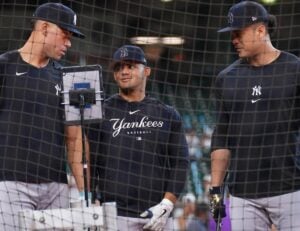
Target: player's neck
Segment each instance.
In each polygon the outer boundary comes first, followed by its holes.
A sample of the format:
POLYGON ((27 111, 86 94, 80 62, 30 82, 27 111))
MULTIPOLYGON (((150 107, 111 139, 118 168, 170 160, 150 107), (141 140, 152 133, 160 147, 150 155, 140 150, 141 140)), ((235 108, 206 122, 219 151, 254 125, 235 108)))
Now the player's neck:
POLYGON ((24 46, 19 49, 20 56, 22 57, 23 61, 29 64, 38 68, 42 68, 46 66, 49 62, 49 58, 44 55, 42 51, 43 51, 43 45, 38 44, 29 39, 24 45, 24 46))
POLYGON ((125 100, 129 102, 138 102, 142 101, 145 97, 145 91, 131 91, 127 89, 120 89, 119 91, 119 95, 125 100))
POLYGON ((248 59, 247 60, 249 64, 256 67, 268 65, 269 64, 276 60, 279 56, 280 54, 280 50, 277 49, 272 46, 268 46, 266 47, 256 55, 248 59))

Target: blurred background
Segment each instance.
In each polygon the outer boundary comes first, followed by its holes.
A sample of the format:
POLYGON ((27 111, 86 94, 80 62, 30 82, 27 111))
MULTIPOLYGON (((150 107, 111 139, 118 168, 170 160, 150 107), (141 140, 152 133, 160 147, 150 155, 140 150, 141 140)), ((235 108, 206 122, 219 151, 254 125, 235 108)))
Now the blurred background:
MULTIPOLYGON (((35 0, 0 0, 0 53, 10 50, 19 49, 27 38, 31 29, 30 19, 36 7, 44 2, 60 2, 72 8, 77 14, 77 22, 80 29, 86 36, 86 40, 73 39, 72 47, 63 61, 64 65, 77 65, 98 64, 102 66, 105 96, 108 97, 117 91, 109 65, 113 52, 123 44, 135 44, 141 46, 145 51, 152 73, 147 87, 148 93, 166 103, 174 106, 180 113, 184 121, 190 154, 191 164, 189 179, 179 209, 178 216, 183 214, 183 207, 190 201, 201 203, 207 202, 206 195, 210 180, 209 155, 210 139, 214 123, 213 100, 213 83, 218 72, 237 58, 230 42, 230 33, 217 34, 217 30, 226 25, 228 8, 239 1, 229 0, 88 0, 81 1, 77 0, 52 1, 35 0), (184 196, 192 194, 195 198, 186 199, 184 196)), ((270 13, 276 15, 277 19, 278 29, 272 39, 275 46, 299 56, 300 40, 300 0, 262 0, 258 2, 263 4, 270 13)))

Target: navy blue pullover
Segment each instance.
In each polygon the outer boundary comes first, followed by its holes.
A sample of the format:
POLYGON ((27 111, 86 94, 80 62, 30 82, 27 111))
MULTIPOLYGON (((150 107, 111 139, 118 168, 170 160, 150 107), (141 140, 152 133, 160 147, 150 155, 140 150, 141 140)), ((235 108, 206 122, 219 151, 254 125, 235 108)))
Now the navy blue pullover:
POLYGON ((161 201, 165 192, 170 192, 178 196, 182 191, 184 187, 188 166, 188 150, 181 119, 178 113, 171 107, 163 104, 155 99, 147 97, 140 102, 127 102, 118 95, 115 95, 104 102, 104 111, 105 115, 102 123, 92 126, 89 130, 89 135, 92 158, 91 162, 95 170, 94 174, 97 178, 101 202, 116 201, 118 206, 118 215, 123 216, 138 217, 140 213, 161 201))
POLYGON ((238 60, 220 73, 216 81, 216 104, 217 122, 212 141, 212 150, 225 148, 231 150, 231 160, 229 172, 229 188, 232 195, 247 198, 259 198, 279 195, 300 190, 300 167, 299 138, 300 116, 300 61, 298 57, 282 51, 280 55, 273 63, 259 67, 253 67, 242 60, 238 60))
POLYGON ((39 69, 24 62, 20 56, 19 51, 10 51, 0 56, 0 181, 19 181, 32 183, 51 182, 67 183, 64 138, 63 107, 61 105, 61 98, 60 94, 61 84, 61 76, 59 71, 54 67, 59 64, 51 61, 46 67, 39 69))

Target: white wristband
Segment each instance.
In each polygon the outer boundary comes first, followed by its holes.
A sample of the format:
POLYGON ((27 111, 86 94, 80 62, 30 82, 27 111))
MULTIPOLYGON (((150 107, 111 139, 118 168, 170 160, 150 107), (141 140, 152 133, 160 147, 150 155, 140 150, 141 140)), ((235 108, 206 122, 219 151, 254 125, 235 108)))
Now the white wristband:
POLYGON ((169 206, 173 206, 172 207, 174 206, 173 202, 166 198, 165 198, 160 202, 169 206))

